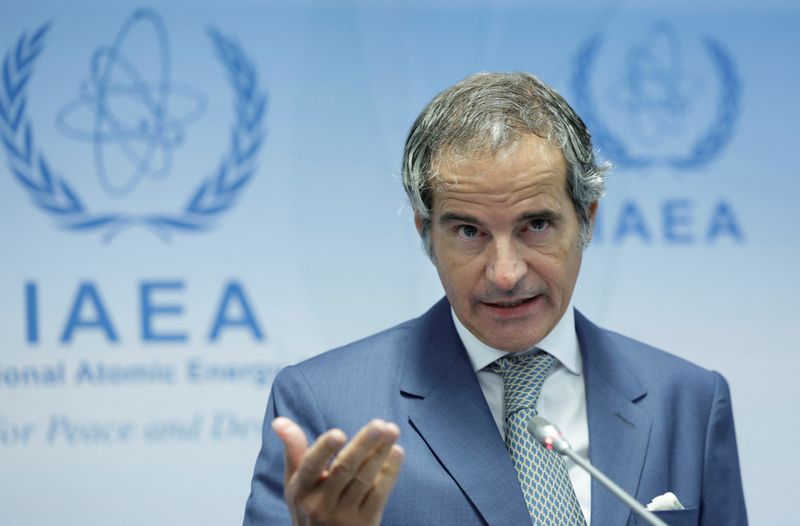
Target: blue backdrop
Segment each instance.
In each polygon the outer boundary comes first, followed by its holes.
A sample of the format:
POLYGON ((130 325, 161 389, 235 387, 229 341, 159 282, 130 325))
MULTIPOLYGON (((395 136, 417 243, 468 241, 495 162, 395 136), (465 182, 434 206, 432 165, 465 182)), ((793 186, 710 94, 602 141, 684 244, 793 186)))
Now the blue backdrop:
POLYGON ((443 293, 434 271, 422 252, 398 178, 402 143, 415 116, 435 93, 470 73, 485 70, 529 70, 560 90, 587 120, 602 155, 615 163, 594 241, 585 258, 575 302, 594 321, 723 372, 731 382, 747 502, 753 524, 787 524, 788 500, 800 462, 763 442, 793 445, 800 429, 791 406, 800 399, 794 322, 798 312, 798 230, 791 210, 800 187, 797 170, 800 8, 794 1, 597 2, 453 1, 160 2, 150 8, 135 2, 2 1, 0 5, 0 258, 0 507, 4 524, 232 524, 241 521, 270 382, 279 368, 421 313, 443 293))

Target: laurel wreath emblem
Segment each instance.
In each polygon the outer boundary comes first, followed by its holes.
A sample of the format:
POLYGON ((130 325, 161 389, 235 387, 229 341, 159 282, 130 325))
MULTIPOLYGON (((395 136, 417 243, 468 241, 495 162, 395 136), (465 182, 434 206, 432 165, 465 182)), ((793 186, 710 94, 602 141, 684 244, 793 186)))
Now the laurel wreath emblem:
POLYGON ((601 36, 593 36, 581 47, 576 56, 576 65, 572 79, 572 86, 575 99, 575 105, 592 134, 595 143, 611 161, 621 167, 642 168, 662 163, 677 169, 692 169, 704 166, 716 157, 732 138, 738 116, 741 97, 741 83, 738 78, 733 62, 720 44, 708 37, 704 41, 705 47, 717 70, 721 86, 721 90, 715 115, 706 131, 697 138, 686 155, 657 159, 633 155, 623 141, 608 128, 598 116, 589 88, 593 65, 602 43, 601 36))
POLYGON ((5 56, 0 87, 0 138, 7 155, 9 170, 30 196, 38 208, 54 217, 59 225, 69 230, 102 232, 104 241, 110 241, 125 228, 138 225, 151 229, 166 242, 173 231, 200 231, 209 228, 222 213, 230 209, 255 172, 255 161, 263 140, 262 124, 267 102, 267 96, 259 90, 255 67, 236 42, 212 28, 208 32, 218 57, 224 66, 234 93, 235 118, 232 126, 229 147, 214 173, 204 178, 191 194, 185 205, 176 213, 166 214, 133 215, 117 213, 97 213, 87 206, 67 179, 53 171, 44 154, 35 144, 31 121, 27 113, 27 87, 33 73, 33 67, 43 48, 49 24, 44 24, 29 36, 24 32, 5 56))

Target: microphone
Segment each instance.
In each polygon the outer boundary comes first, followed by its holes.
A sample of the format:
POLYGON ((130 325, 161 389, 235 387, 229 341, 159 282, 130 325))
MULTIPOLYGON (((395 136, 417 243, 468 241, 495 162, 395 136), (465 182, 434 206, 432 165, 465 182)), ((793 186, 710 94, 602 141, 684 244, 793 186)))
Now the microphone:
POLYGON ((563 436, 557 426, 540 416, 534 416, 529 422, 527 428, 534 438, 542 444, 549 450, 554 450, 559 454, 567 456, 621 500, 649 524, 653 526, 669 526, 661 520, 585 459, 577 455, 572 449, 570 444, 563 436))

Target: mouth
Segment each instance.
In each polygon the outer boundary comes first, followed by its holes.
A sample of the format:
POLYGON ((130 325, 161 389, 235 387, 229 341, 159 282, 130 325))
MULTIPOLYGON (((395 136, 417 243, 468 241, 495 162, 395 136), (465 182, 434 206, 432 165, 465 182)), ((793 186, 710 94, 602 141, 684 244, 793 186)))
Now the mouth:
POLYGON ((516 300, 496 302, 482 302, 486 305, 493 308, 506 309, 514 308, 527 303, 534 301, 537 297, 532 297, 528 298, 524 298, 516 300))
POLYGON ((536 296, 515 299, 511 299, 499 301, 482 301, 481 304, 495 315, 505 318, 513 318, 527 315, 531 313, 542 297, 541 295, 534 295, 536 296))

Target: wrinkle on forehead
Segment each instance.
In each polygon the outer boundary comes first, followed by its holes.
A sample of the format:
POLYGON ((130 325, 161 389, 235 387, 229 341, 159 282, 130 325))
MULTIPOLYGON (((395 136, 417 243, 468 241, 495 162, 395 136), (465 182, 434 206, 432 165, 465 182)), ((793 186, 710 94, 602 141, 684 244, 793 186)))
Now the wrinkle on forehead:
POLYGON ((505 141, 500 142, 501 137, 508 134, 501 123, 497 123, 488 130, 489 137, 476 137, 471 140, 441 145, 441 150, 432 156, 429 177, 430 182, 440 177, 442 168, 453 167, 464 162, 478 161, 495 157, 499 159, 507 158, 514 154, 518 148, 543 147, 550 147, 561 154, 561 146, 553 141, 549 134, 543 135, 531 132, 525 133, 510 130, 510 134, 505 141))
POLYGON ((519 204, 526 208, 535 209, 546 208, 556 211, 564 209, 566 202, 561 196, 564 191, 560 180, 544 174, 541 179, 532 183, 530 178, 516 178, 513 185, 506 185, 502 188, 494 188, 489 185, 484 185, 478 180, 460 184, 451 184, 436 195, 436 208, 439 213, 460 209, 481 210, 488 212, 490 207, 502 207, 496 210, 514 210, 519 204))
POLYGON ((547 141, 535 136, 530 136, 513 143, 497 152, 475 152, 471 155, 462 154, 451 150, 435 159, 432 186, 435 194, 448 193, 457 194, 463 192, 471 193, 476 191, 485 193, 487 198, 492 194, 503 194, 502 190, 521 191, 532 185, 550 186, 551 179, 566 184, 566 165, 562 152, 547 141), (495 180, 500 172, 505 176, 501 181, 495 180))

